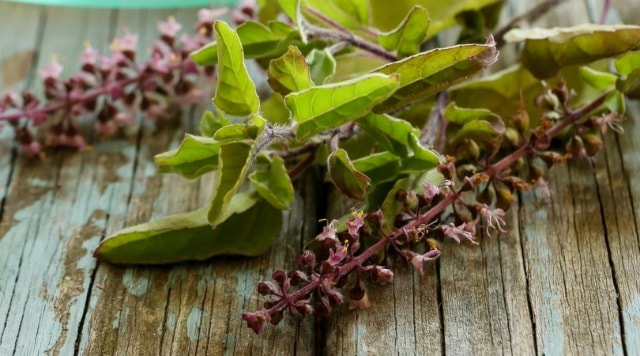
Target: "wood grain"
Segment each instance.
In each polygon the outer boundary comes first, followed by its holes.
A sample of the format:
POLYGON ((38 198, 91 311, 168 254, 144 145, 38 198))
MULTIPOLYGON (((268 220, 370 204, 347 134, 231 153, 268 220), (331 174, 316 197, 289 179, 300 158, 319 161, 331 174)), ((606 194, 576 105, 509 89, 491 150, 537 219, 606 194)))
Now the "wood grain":
MULTIPOLYGON (((640 174, 640 125, 632 119, 625 122, 626 136, 605 135, 605 151, 598 155, 594 164, 584 161, 553 168, 549 184, 554 197, 547 202, 541 189, 523 195, 507 216, 509 232, 495 237, 482 236, 479 247, 447 243, 440 261, 426 265, 424 277, 399 262, 395 267, 395 282, 390 286, 369 286, 371 310, 353 311, 342 305, 329 319, 287 318, 279 327, 268 327, 258 337, 241 322, 240 312, 259 309, 264 300, 256 295, 255 286, 278 268, 292 268, 305 241, 316 235, 318 218, 334 218, 348 212, 354 203, 332 196, 327 198, 312 171, 296 183, 300 192, 285 219, 285 229, 273 248, 262 257, 250 259, 227 257, 201 263, 187 263, 169 267, 120 267, 98 263, 90 256, 100 240, 121 228, 205 205, 213 186, 213 176, 189 182, 174 175, 158 175, 152 156, 179 144, 184 131, 193 132, 208 102, 185 111, 179 119, 142 124, 116 141, 97 141, 90 153, 56 152, 41 162, 18 157, 8 143, 9 130, 0 131, 0 355, 47 354, 57 355, 290 354, 362 355, 501 354, 527 355, 596 354, 635 355, 640 353, 640 238, 640 186, 636 177, 640 174)), ((128 30, 139 34, 142 54, 156 34, 156 22, 172 14, 185 25, 195 19, 196 10, 88 10, 2 3, 0 14, 0 88, 41 90, 35 72, 56 53, 70 74, 86 38, 99 50, 106 50, 113 36, 128 30), (35 63, 29 68, 26 57, 35 63)), ((604 1, 571 0, 540 20, 539 25, 581 23, 601 7, 604 1)), ((639 8, 617 0, 614 15, 636 24, 639 8)), ((508 3, 511 13, 521 13, 533 3, 513 0, 508 3)), ((631 102, 628 117, 640 118, 640 105, 631 102)), ((515 48, 504 47, 508 58, 515 58, 515 48)))

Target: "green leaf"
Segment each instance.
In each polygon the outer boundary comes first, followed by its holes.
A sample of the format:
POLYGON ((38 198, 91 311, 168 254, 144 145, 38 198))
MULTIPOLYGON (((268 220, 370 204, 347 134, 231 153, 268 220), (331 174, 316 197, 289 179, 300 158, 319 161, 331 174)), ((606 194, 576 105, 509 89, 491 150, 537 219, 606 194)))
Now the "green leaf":
POLYGON ((220 143, 211 138, 186 134, 181 144, 177 149, 162 153, 155 156, 155 161, 161 173, 177 173, 188 179, 193 179, 218 167, 218 155, 220 148, 220 143))
POLYGON ((615 66, 618 72, 622 75, 627 76, 636 70, 640 69, 640 51, 635 51, 633 52, 629 52, 624 54, 618 58, 617 58, 615 62, 615 66))
POLYGON ((298 125, 296 131, 298 139, 303 139, 319 132, 339 126, 349 121, 365 115, 377 104, 391 95, 398 85, 398 77, 394 75, 369 74, 353 80, 313 87, 297 93, 292 93, 285 97, 285 104, 289 109, 298 125))
POLYGON ((370 0, 372 23, 375 27, 388 31, 398 26, 404 17, 416 4, 428 9, 431 20, 429 28, 428 39, 442 31, 457 24, 457 18, 459 14, 468 11, 476 11, 484 13, 486 8, 491 8, 500 3, 505 2, 502 0, 396 0, 391 1, 387 0, 370 0))
POLYGON ((216 88, 216 94, 212 102, 227 114, 239 116, 247 116, 258 112, 260 102, 253 82, 249 76, 244 61, 243 49, 238 36, 227 24, 221 21, 217 21, 214 26, 214 32, 219 43, 218 50, 218 78, 216 88))
POLYGON ((491 37, 487 44, 481 44, 461 45, 424 52, 399 61, 390 63, 375 70, 376 73, 390 74, 394 73, 400 75, 400 86, 391 97, 375 107, 373 112, 380 113, 393 111, 411 103, 433 95, 459 82, 467 79, 494 63, 497 59, 498 52, 491 37))
POLYGON ((625 77, 619 78, 616 85, 618 89, 628 97, 634 99, 640 99, 640 52, 630 52, 623 55, 615 61, 617 71, 625 77))
POLYGON ((419 130, 415 128, 410 124, 404 120, 398 119, 388 115, 370 114, 357 120, 357 124, 364 130, 373 136, 379 144, 381 144, 385 149, 394 153, 399 156, 404 157, 408 155, 409 139, 410 134, 420 135, 419 130))
POLYGON ((304 56, 296 46, 289 46, 288 51, 282 56, 270 62, 267 72, 269 84, 274 91, 283 95, 303 90, 312 87, 314 84, 311 78, 310 71, 304 56))
POLYGON ((469 138, 486 142, 494 139, 504 134, 506 128, 504 123, 500 117, 487 109, 479 108, 462 108, 457 106, 452 102, 447 107, 444 112, 444 118, 448 121, 462 126, 456 133, 452 141, 457 141, 465 138, 469 138))
POLYGON ((226 125, 230 124, 230 121, 224 114, 221 110, 217 109, 215 115, 210 111, 206 111, 203 115, 200 122, 199 127, 199 131, 203 136, 212 137, 218 129, 226 125))
POLYGON ((542 79, 552 77, 564 66, 589 63, 602 58, 612 57, 634 49, 640 41, 640 26, 624 25, 613 26, 588 24, 565 28, 543 29, 513 29, 505 35, 506 42, 518 42, 525 41, 521 60, 524 66, 536 77, 542 79))
POLYGON ((329 49, 324 49, 322 50, 314 49, 307 55, 306 59, 309 66, 313 83, 320 85, 327 83, 335 74, 336 70, 336 61, 329 49))
POLYGON ((425 172, 432 169, 437 166, 440 162, 438 155, 432 151, 423 147, 419 142, 418 136, 411 134, 409 136, 409 144, 413 151, 413 155, 402 159, 399 172, 405 174, 418 173, 425 172))
POLYGON ((100 260, 116 264, 165 264, 189 261, 198 261, 205 260, 217 255, 232 255, 257 256, 265 252, 279 235, 282 225, 282 213, 265 201, 246 194, 237 194, 229 205, 228 212, 221 223, 214 230, 207 220, 207 207, 195 211, 168 216, 156 221, 130 227, 119 232, 103 241, 93 255, 100 260))
POLYGON ((400 166, 400 158, 396 155, 390 152, 383 152, 375 153, 352 161, 354 168, 364 174, 371 179, 371 184, 375 185, 382 182, 396 180, 400 166))
POLYGON ((449 91, 451 100, 462 107, 485 108, 503 117, 509 117, 517 113, 521 104, 520 98, 531 118, 537 117, 541 114, 541 110, 534 105, 534 97, 544 92, 544 88, 539 80, 535 78, 532 74, 521 66, 517 65, 476 80, 461 84, 460 86, 453 88, 449 91))
POLYGON ((274 156, 271 162, 269 171, 256 171, 251 174, 249 178, 253 186, 260 195, 274 207, 281 210, 288 210, 293 199, 294 192, 292 183, 286 169, 283 159, 278 156, 274 156))
POLYGON ((305 0, 304 3, 318 11, 339 24, 349 29, 355 29, 368 27, 369 23, 369 4, 368 0, 351 0, 347 1, 343 0, 305 0))
POLYGON ((229 142, 221 145, 218 160, 218 165, 216 181, 214 187, 214 191, 208 214, 208 221, 214 228, 222 221, 232 197, 235 195, 245 178, 250 165, 253 151, 253 140, 239 141, 229 142))
POLYGON ((427 10, 421 6, 415 6, 407 15, 400 25, 393 30, 389 32, 379 34, 378 39, 380 44, 386 49, 392 51, 397 51, 398 57, 402 58, 419 53, 420 46, 426 39, 427 30, 429 26, 429 14, 427 10))
POLYGON ((278 124, 289 124, 290 115, 289 111, 284 104, 284 99, 282 95, 278 93, 274 93, 272 96, 265 100, 261 104, 261 111, 263 116, 270 122, 278 124))
MULTIPOLYGON (((269 22, 268 27, 262 24, 254 21, 246 21, 236 29, 238 36, 243 47, 245 58, 275 58, 286 52, 289 45, 296 44, 301 41, 299 32, 293 27, 281 22, 275 21, 269 22)), ((191 54, 191 58, 199 65, 215 65, 218 60, 218 40, 207 45, 191 54)))
POLYGON ((351 198, 363 201, 366 196, 366 190, 370 183, 370 179, 365 175, 357 170, 349 158, 347 152, 341 148, 330 154, 327 163, 329 175, 331 180, 342 193, 351 198))

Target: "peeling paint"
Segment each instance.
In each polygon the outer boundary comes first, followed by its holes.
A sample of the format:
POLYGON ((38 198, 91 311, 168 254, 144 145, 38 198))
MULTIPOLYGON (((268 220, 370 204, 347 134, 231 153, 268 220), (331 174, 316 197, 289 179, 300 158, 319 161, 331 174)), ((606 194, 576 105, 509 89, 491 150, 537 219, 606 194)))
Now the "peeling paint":
POLYGON ((625 330, 625 341, 627 354, 632 355, 640 355, 640 294, 637 294, 623 309, 623 319, 625 330))
POLYGON ((151 283, 149 276, 149 271, 139 271, 135 268, 127 268, 123 274, 122 279, 123 285, 129 294, 140 297, 145 294, 149 290, 151 283), (139 273, 142 275, 135 275, 139 273))
POLYGON ((203 331, 202 324, 207 325, 210 321, 209 313, 205 311, 204 312, 199 308, 193 307, 187 318, 187 335, 190 341, 196 341, 200 339, 205 336, 203 331))

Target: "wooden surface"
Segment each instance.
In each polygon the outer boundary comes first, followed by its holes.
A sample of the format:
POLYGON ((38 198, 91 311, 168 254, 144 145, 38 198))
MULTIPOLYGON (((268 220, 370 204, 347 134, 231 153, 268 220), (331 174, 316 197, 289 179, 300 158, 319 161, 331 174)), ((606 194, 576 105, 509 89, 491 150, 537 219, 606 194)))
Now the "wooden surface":
MULTIPOLYGON (((393 286, 370 288, 372 310, 353 312, 344 307, 327 320, 287 318, 279 327, 269 327, 258 337, 239 320, 242 310, 256 310, 262 302, 255 291, 256 283, 269 277, 276 267, 292 267, 304 241, 316 235, 317 219, 343 213, 349 206, 331 199, 325 212, 326 198, 311 174, 297 184, 301 188, 280 239, 266 255, 256 259, 222 258, 210 262, 158 268, 121 268, 98 263, 90 256, 102 238, 126 226, 197 207, 207 198, 212 183, 206 180, 189 182, 173 175, 158 175, 152 156, 176 145, 184 131, 194 131, 196 116, 188 112, 179 123, 160 123, 155 130, 146 124, 119 141, 97 142, 88 153, 61 152, 49 154, 45 161, 31 161, 17 155, 5 138, 0 144, 0 355, 79 354, 85 355, 262 354, 427 355, 436 354, 617 354, 640 355, 640 236, 637 225, 640 220, 640 124, 628 119, 624 137, 606 136, 606 148, 593 167, 585 161, 554 168, 549 184, 554 197, 546 203, 540 192, 524 193, 507 217, 511 232, 483 240, 477 248, 447 244, 441 260, 426 267, 425 277, 399 265, 393 286)), ((39 89, 34 73, 56 53, 70 74, 85 40, 105 51, 111 38, 127 29, 140 34, 142 51, 154 36, 156 22, 171 15, 188 24, 195 16, 195 10, 151 11, 85 10, 0 3, 0 89, 39 89)), ((573 0, 562 6, 542 23, 569 25, 587 21, 590 12, 597 11, 602 2, 573 0)), ((638 22, 640 6, 618 1, 625 10, 617 14, 629 23, 638 22)), ((524 9, 523 1, 511 1, 508 10, 517 13, 524 9)), ((639 104, 629 105, 630 116, 640 118, 639 104)))

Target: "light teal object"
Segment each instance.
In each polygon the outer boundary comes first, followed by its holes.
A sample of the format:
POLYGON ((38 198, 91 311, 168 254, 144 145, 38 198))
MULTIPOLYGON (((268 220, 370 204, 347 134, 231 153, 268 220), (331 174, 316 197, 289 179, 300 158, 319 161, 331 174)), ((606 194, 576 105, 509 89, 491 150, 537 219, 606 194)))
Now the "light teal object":
POLYGON ((238 3, 238 0, 4 0, 4 1, 42 5, 63 6, 83 7, 104 8, 167 8, 190 7, 203 7, 232 5, 238 3))

